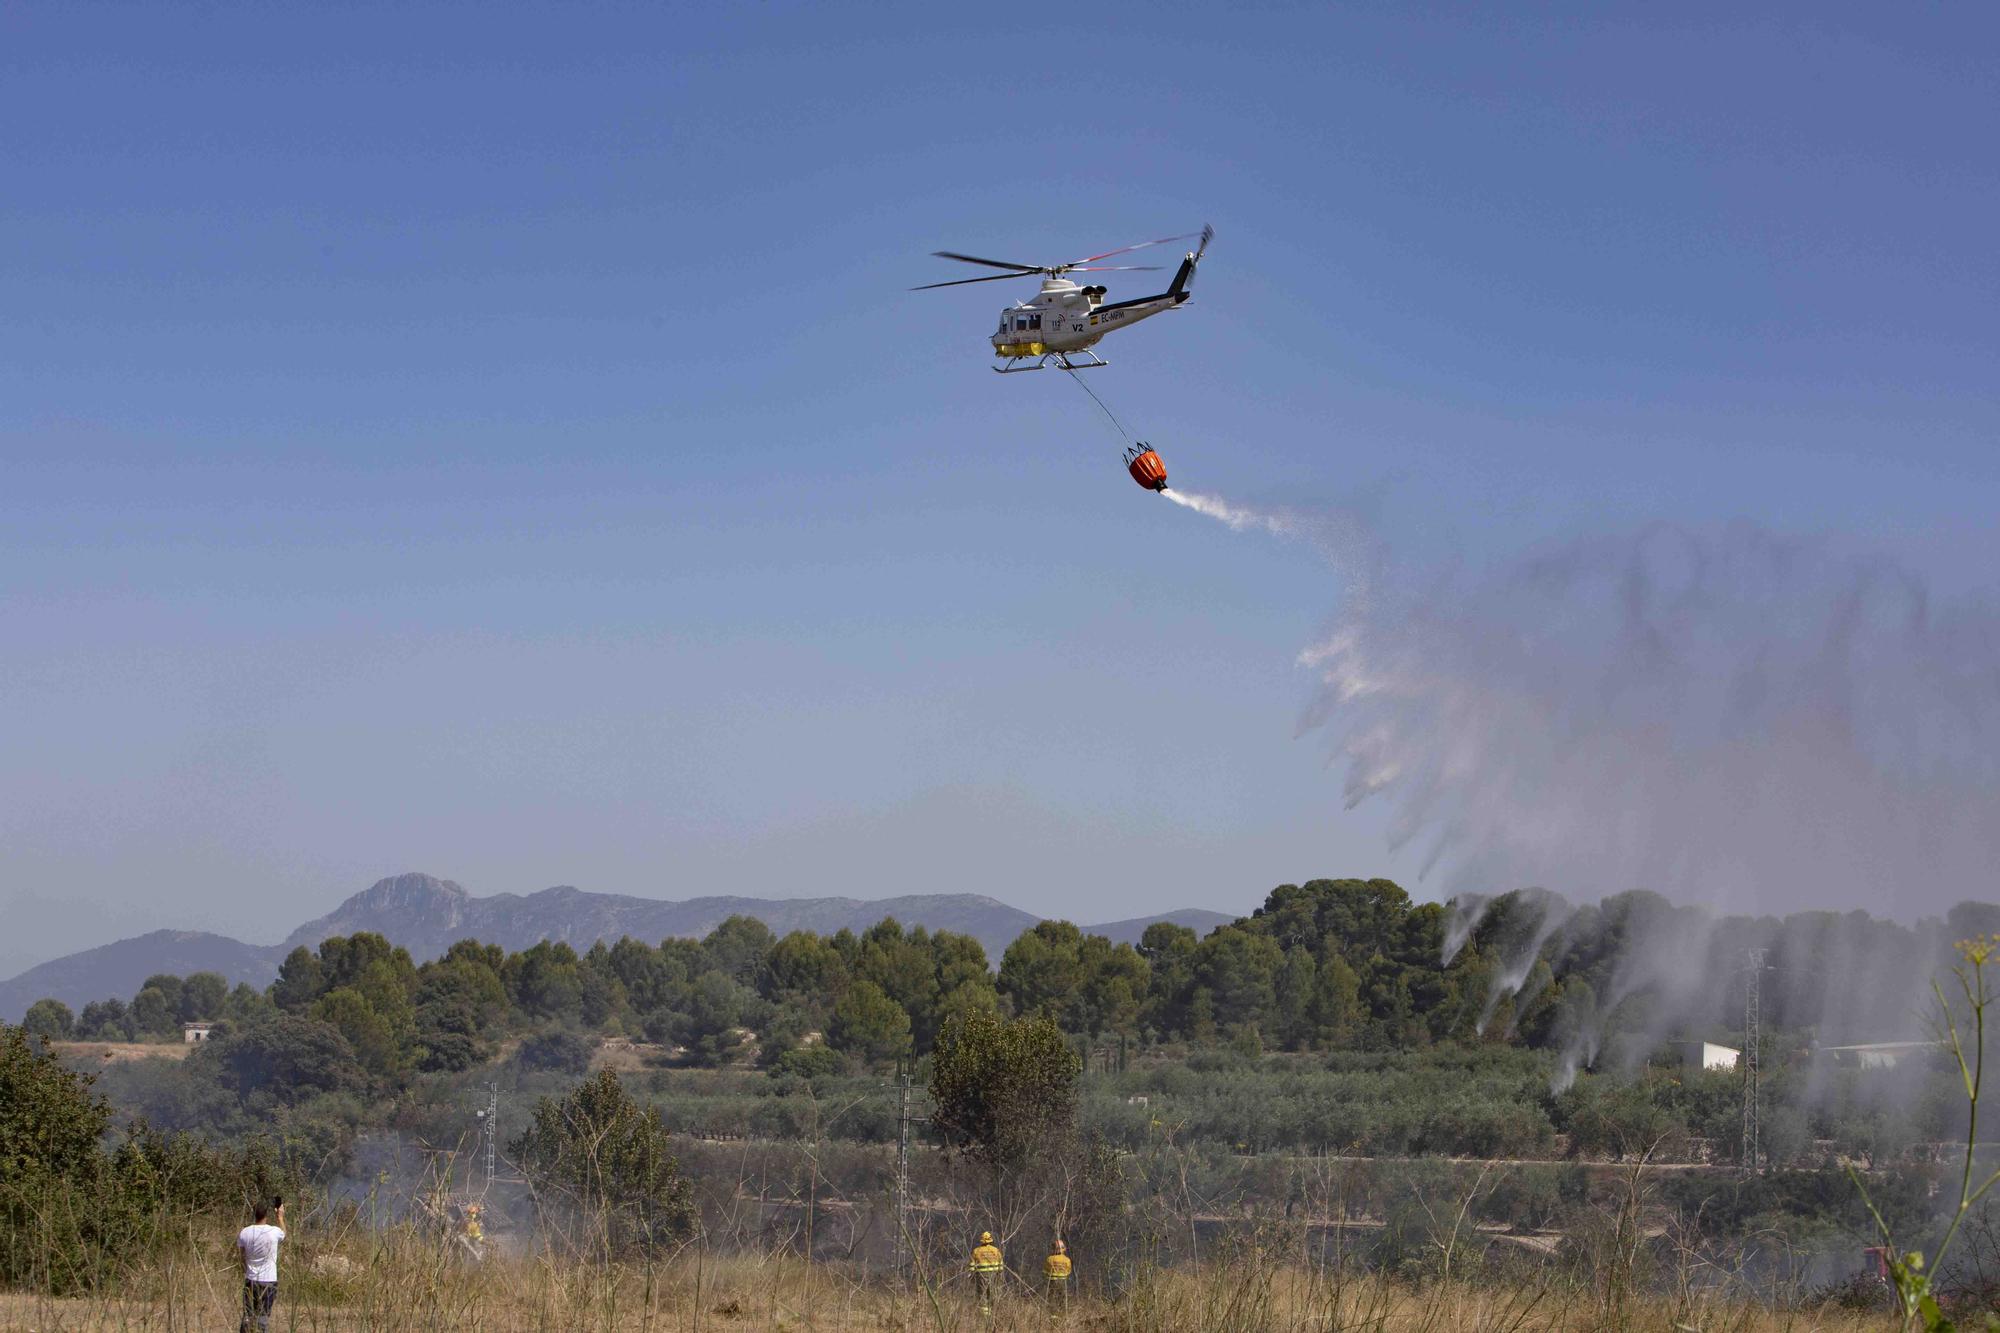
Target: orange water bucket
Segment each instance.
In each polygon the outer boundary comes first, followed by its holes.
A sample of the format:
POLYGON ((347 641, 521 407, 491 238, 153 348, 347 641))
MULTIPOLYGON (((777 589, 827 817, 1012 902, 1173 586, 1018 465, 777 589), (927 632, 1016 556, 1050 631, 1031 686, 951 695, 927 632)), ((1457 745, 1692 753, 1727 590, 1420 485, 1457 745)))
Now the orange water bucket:
POLYGON ((1167 473, 1163 462, 1155 450, 1141 444, 1127 453, 1125 460, 1130 474, 1135 482, 1146 489, 1158 492, 1167 489, 1167 473))

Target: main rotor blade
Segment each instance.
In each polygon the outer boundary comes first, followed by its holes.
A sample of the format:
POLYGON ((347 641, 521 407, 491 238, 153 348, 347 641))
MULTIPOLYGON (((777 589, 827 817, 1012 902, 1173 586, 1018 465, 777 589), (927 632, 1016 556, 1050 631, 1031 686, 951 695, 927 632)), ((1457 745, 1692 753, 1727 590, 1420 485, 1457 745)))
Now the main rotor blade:
MULTIPOLYGON (((921 285, 908 289, 913 291, 1002 280, 1018 279, 1028 275, 1027 273, 1003 273, 974 278, 921 285)), ((1029 270, 1029 274, 1039 270, 1029 270)))
POLYGON ((971 256, 954 252, 939 251, 931 253, 935 256, 973 264, 1031 273, 1043 271, 1043 266, 1024 265, 1005 261, 999 261, 971 256))
POLYGON ((1088 257, 1075 261, 1070 267, 1093 263, 1098 260, 1118 255, 1142 248, 1192 239, 1200 233, 1190 233, 1181 235, 1142 242, 1088 257))
POLYGON ((1069 267, 1068 271, 1160 271, 1163 266, 1153 265, 1122 265, 1114 266, 1092 265, 1074 265, 1069 267))

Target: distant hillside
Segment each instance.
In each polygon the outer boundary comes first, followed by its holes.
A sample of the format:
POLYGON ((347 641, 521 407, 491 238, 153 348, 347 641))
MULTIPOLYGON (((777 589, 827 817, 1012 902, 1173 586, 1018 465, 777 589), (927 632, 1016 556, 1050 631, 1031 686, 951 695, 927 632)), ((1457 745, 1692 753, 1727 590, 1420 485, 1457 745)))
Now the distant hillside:
POLYGON ((1138 944, 1147 927, 1163 921, 1193 929, 1198 936, 1205 936, 1214 929, 1239 919, 1231 915, 1200 909, 1182 909, 1153 916, 1141 917, 1089 926, 1086 932, 1106 937, 1113 943, 1138 944))
MULTIPOLYGON (((774 900, 721 896, 669 901, 556 887, 527 895, 474 896, 453 881, 408 872, 381 880, 324 916, 300 926, 277 946, 256 946, 208 933, 161 931, 59 958, 0 983, 0 1019, 16 1022, 34 1000, 50 995, 77 1009, 90 1000, 131 997, 148 974, 216 971, 234 983, 268 984, 285 954, 298 945, 313 947, 329 936, 373 931, 406 948, 419 962, 440 955, 457 940, 474 937, 514 952, 544 939, 567 942, 579 950, 626 934, 653 944, 668 937, 700 938, 733 914, 757 917, 779 935, 798 929, 830 934, 844 928, 860 931, 892 915, 905 925, 967 934, 979 939, 996 967, 1007 945, 1042 919, 982 895, 915 895, 874 900, 835 897, 774 900)), ((1083 928, 1118 941, 1136 943, 1147 924, 1166 919, 1205 932, 1235 918, 1220 913, 1188 909, 1083 928)))
POLYGON ((79 1012, 85 1003, 113 997, 129 1000, 148 976, 160 973, 183 975, 204 971, 220 972, 233 985, 244 980, 261 988, 275 978, 282 951, 271 946, 253 946, 228 937, 202 932, 162 930, 75 953, 37 966, 0 983, 0 1019, 16 1023, 35 1000, 52 996, 79 1012))
POLYGON ((969 934, 980 940, 995 963, 1006 945, 1041 918, 980 895, 919 895, 872 900, 839 897, 778 900, 716 895, 677 901, 590 892, 563 885, 527 895, 473 896, 456 883, 417 873, 388 878, 343 902, 336 910, 293 931, 282 947, 311 946, 328 937, 372 930, 407 948, 418 961, 442 954, 451 944, 468 936, 518 951, 544 939, 565 941, 582 951, 599 939, 614 940, 625 934, 652 943, 671 937, 702 938, 731 915, 756 916, 778 935, 797 929, 832 934, 842 928, 862 930, 892 915, 904 924, 969 934))

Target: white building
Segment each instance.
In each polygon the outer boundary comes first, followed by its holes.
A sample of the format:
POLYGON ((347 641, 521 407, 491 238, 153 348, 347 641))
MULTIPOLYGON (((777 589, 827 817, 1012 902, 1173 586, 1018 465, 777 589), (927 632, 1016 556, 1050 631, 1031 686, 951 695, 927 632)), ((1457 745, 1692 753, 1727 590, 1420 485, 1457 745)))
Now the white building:
POLYGON ((193 1044, 208 1040, 214 1025, 209 1022, 183 1023, 183 1039, 185 1044, 193 1044))
POLYGON ((1741 1053, 1737 1049, 1705 1041, 1685 1041, 1678 1044, 1683 1066, 1691 1070, 1729 1070, 1737 1068, 1741 1053))

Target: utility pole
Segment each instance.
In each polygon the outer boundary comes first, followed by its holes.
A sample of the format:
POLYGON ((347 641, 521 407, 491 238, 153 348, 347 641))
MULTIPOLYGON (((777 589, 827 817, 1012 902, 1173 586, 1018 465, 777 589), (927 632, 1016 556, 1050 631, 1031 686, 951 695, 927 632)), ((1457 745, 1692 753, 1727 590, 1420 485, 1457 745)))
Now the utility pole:
POLYGON ((895 1258, 896 1272, 899 1278, 906 1275, 909 1259, 909 1165, 911 1126, 927 1119, 912 1112, 913 1085, 911 1072, 900 1064, 896 1088, 898 1103, 898 1136, 895 1187, 895 1258))
POLYGON ((1752 947, 1747 956, 1743 1045, 1741 1059, 1743 1082, 1742 1122, 1742 1167, 1749 1172, 1757 1170, 1760 1163, 1760 1120, 1759 1089, 1760 1073, 1761 977, 1765 967, 1766 950, 1752 947))
POLYGON ((484 1116, 485 1142, 484 1148, 486 1185, 488 1190, 492 1187, 495 1171, 498 1111, 497 1083, 490 1083, 488 1105, 484 1116))
POLYGON ((907 1069, 899 1073, 898 1088, 898 1125, 899 1129, 896 1180, 896 1248, 895 1253, 896 1271, 899 1278, 904 1274, 906 1265, 908 1215, 907 1211, 911 1076, 907 1069))

